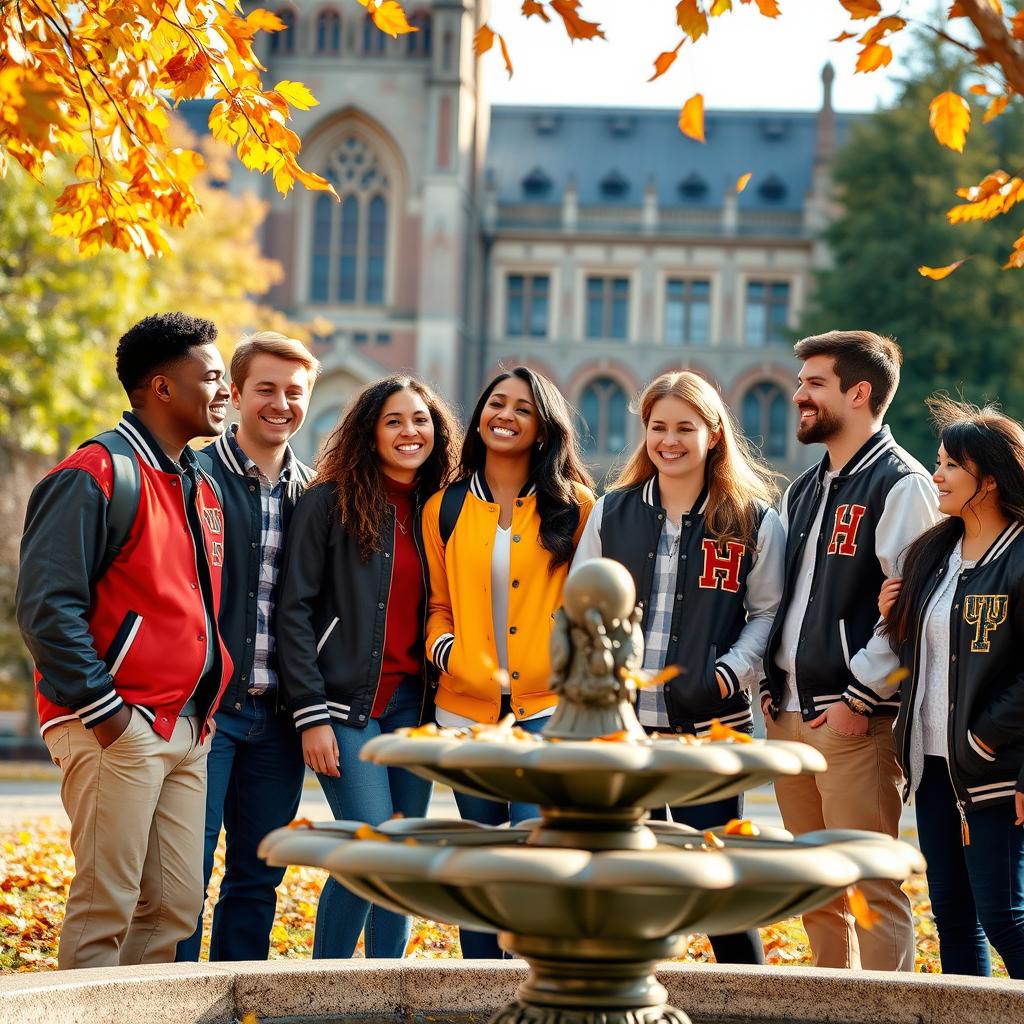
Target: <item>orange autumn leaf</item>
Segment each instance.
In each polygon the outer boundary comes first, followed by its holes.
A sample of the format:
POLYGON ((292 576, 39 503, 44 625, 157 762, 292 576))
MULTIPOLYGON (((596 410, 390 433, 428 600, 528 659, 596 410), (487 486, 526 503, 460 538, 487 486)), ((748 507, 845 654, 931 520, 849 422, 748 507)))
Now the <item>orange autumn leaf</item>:
MULTIPOLYGON (((778 6, 777 0, 753 0, 763 16, 769 18, 774 18, 779 16, 781 12, 778 6)), ((742 0, 743 4, 748 4, 752 0, 742 0)))
POLYGON ((474 38, 474 52, 478 57, 492 49, 495 37, 495 33, 485 22, 477 32, 474 38))
POLYGON ((604 33, 599 24, 584 19, 576 12, 580 6, 579 0, 550 0, 550 7, 562 20, 566 32, 571 40, 582 39, 605 38, 604 33))
POLYGON ((880 3, 876 0, 839 0, 839 2, 849 13, 852 20, 863 20, 877 15, 881 13, 880 3))
POLYGON ((704 130, 704 105, 702 93, 697 93, 686 101, 680 113, 678 124, 681 132, 688 137, 703 143, 705 139, 704 130))
POLYGON ((1011 19, 1011 34, 1014 39, 1024 40, 1024 11, 1014 15, 1011 19))
POLYGON ((653 81, 665 73, 672 65, 675 61, 683 42, 681 40, 674 50, 663 52, 654 60, 655 72, 648 81, 653 81))
POLYGON ((966 260, 962 259, 943 267, 936 268, 925 266, 919 266, 918 271, 921 276, 934 280, 941 280, 947 277, 960 267, 966 260))
POLYGON ((385 0, 377 4, 372 11, 372 16, 374 23, 379 30, 393 37, 420 31, 417 27, 411 26, 408 22, 405 12, 400 3, 395 0, 385 0))
POLYGON ((513 74, 513 67, 504 36, 499 34, 498 39, 502 56, 504 61, 509 78, 511 78, 513 74))
POLYGON ((708 31, 708 21, 705 13, 697 0, 680 0, 676 6, 676 19, 679 26, 688 37, 695 42, 708 31))
POLYGON ((856 33, 844 31, 829 41, 838 43, 855 37, 856 33))
POLYGON ((751 179, 753 172, 746 172, 737 179, 735 186, 735 190, 737 194, 742 193, 745 189, 751 179))
POLYGON ((985 112, 982 119, 984 124, 988 124, 1002 114, 1005 110, 1009 102, 1009 96, 1004 95, 994 97, 985 112))
POLYGON ((874 43, 863 48, 858 56, 855 72, 860 73, 869 73, 887 65, 892 61, 893 53, 889 46, 879 43, 874 43))
POLYGON ((951 91, 947 91, 935 97, 929 105, 929 123, 939 143, 957 152, 963 152, 967 134, 970 128, 971 116, 970 106, 964 98, 951 91))
POLYGON ((733 818, 727 823, 724 829, 725 835, 734 835, 750 837, 755 837, 761 834, 758 825, 747 819, 737 819, 733 818))
POLYGON ((388 837, 379 832, 369 825, 364 823, 357 828, 354 834, 354 838, 358 840, 376 842, 389 842, 388 837))
POLYGON ((987 86, 983 84, 975 84, 969 87, 969 92, 976 95, 985 96, 989 95, 989 91, 987 86))
POLYGON ((906 25, 906 21, 902 18, 896 16, 882 17, 861 36, 859 41, 866 45, 871 45, 880 41, 885 35, 901 31, 906 25))
POLYGON ((749 743, 753 742, 752 737, 744 733, 738 731, 726 726, 717 718, 713 718, 711 722, 708 738, 713 741, 731 741, 743 743, 749 743))
POLYGON ((625 730, 620 730, 613 733, 593 738, 592 742, 622 742, 630 738, 630 734, 625 730))
POLYGON ((847 891, 847 895, 850 911, 858 925, 866 930, 870 930, 882 919, 882 915, 870 907, 866 898, 860 888, 856 886, 850 886, 847 891))
POLYGON ((703 832, 704 841, 707 847, 716 850, 725 848, 725 843, 711 831, 707 830, 703 832))
POLYGON ((547 23, 551 21, 545 10, 542 3, 537 0, 524 0, 522 7, 522 14, 526 17, 537 16, 547 23))

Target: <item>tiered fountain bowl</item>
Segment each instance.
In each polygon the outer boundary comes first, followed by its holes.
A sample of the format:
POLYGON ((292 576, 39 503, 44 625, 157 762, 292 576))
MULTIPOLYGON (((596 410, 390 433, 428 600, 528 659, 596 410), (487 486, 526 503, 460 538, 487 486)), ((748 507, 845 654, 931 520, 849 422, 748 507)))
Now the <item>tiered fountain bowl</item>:
POLYGON ((826 770, 824 757, 806 744, 759 740, 719 729, 716 739, 648 738, 636 719, 631 700, 642 658, 642 640, 631 578, 619 563, 597 558, 571 573, 552 639, 553 689, 561 699, 542 736, 528 734, 507 724, 466 731, 428 728, 378 737, 367 744, 361 756, 374 763, 398 767, 480 797, 539 804, 540 818, 509 829, 434 819, 397 819, 373 828, 355 821, 311 824, 277 830, 266 837, 259 852, 270 864, 320 866, 358 895, 394 911, 499 934, 502 948, 527 960, 531 971, 515 1002, 496 1013, 491 1024, 631 1024, 664 1020, 686 1024, 687 1014, 666 1004, 667 994, 652 973, 657 962, 680 954, 691 932, 722 934, 763 926, 822 905, 864 879, 902 880, 925 866, 917 849, 883 834, 825 830, 800 836, 737 822, 702 834, 684 826, 645 821, 651 808, 716 801, 782 777, 826 770))

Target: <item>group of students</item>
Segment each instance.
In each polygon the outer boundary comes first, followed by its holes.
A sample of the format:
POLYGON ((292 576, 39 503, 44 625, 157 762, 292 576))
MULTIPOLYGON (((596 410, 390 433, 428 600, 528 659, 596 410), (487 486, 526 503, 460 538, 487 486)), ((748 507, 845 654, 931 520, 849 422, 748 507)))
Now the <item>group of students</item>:
MULTIPOLYGON (((36 487, 28 509, 18 592, 18 620, 35 661, 42 733, 61 775, 76 864, 60 946, 60 967, 198 959, 204 898, 222 825, 226 833, 225 873, 213 917, 211 960, 266 958, 281 874, 257 858, 258 840, 296 815, 305 765, 311 768, 337 818, 370 822, 426 814, 430 784, 406 771, 359 760, 369 738, 428 721, 455 728, 512 716, 523 729, 539 732, 554 709, 547 639, 570 566, 599 555, 619 560, 632 574, 643 610, 644 670, 680 669, 662 685, 639 691, 638 716, 649 733, 707 734, 714 719, 751 734, 757 693, 769 737, 809 742, 828 757, 828 771, 775 783, 784 824, 795 834, 822 828, 863 828, 897 835, 903 801, 914 798, 944 971, 987 974, 991 941, 1013 977, 1024 977, 1024 514, 1024 429, 1004 415, 938 398, 931 403, 941 439, 934 475, 898 446, 881 422, 898 384, 901 354, 894 342, 865 331, 832 332, 799 342, 798 440, 826 446, 824 457, 779 496, 775 475, 753 453, 712 384, 688 371, 663 374, 646 386, 638 402, 642 439, 601 498, 582 461, 571 409, 553 383, 527 366, 501 372, 485 386, 463 430, 431 387, 411 376, 386 377, 358 393, 309 470, 287 445, 303 420, 319 365, 300 343, 264 331, 237 346, 228 390, 212 323, 173 314, 148 318, 120 339, 117 371, 133 405, 117 427, 140 467, 134 528, 124 545, 109 553, 117 458, 103 436, 69 456, 36 487), (188 440, 218 438, 196 455, 188 440), (224 430, 228 400, 240 422, 224 430)), ((879 922, 865 930, 842 898, 803 917, 818 966, 914 970, 911 905, 896 882, 863 886, 879 922)), ((362 934, 367 957, 404 956, 411 922, 327 880, 318 907, 313 956, 351 957, 362 934)), ((461 816, 494 826, 535 816, 538 808, 455 793, 461 816)), ((762 944, 756 931, 710 937, 719 962, 763 963, 762 944)), ((743 815, 740 798, 661 811, 700 829, 743 815)), ((499 957, 494 936, 462 930, 464 957, 499 957)))

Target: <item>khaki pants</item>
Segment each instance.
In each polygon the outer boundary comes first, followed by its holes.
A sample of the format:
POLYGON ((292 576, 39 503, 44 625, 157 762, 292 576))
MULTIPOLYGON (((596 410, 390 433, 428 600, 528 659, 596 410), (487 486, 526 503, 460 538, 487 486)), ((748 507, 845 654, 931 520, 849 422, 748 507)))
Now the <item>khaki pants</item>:
POLYGON ((62 769, 61 800, 71 821, 71 844, 76 864, 60 938, 58 964, 62 969, 174 962, 177 942, 191 935, 203 903, 203 849, 205 806, 206 758, 210 744, 198 745, 199 719, 179 718, 169 743, 154 733, 144 717, 135 709, 123 734, 105 750, 78 720, 56 724, 43 735, 53 760, 62 769))
MULTIPOLYGON (((767 719, 767 738, 800 741, 815 747, 826 757, 829 766, 826 773, 776 779, 775 792, 785 827, 796 835, 822 829, 866 829, 897 837, 902 806, 900 790, 902 775, 895 755, 891 717, 873 717, 867 734, 859 737, 844 736, 824 725, 812 730, 797 712, 781 712, 776 720, 767 719)), ((915 939, 910 902, 896 881, 863 882, 860 887, 871 908, 882 916, 870 931, 857 926, 843 896, 802 917, 818 966, 914 971, 915 939)))

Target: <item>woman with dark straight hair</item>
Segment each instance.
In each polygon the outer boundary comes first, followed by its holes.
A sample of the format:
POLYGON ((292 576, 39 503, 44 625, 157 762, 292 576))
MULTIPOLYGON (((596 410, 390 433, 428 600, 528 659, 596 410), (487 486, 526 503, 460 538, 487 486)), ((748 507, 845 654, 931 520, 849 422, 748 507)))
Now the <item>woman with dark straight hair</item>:
POLYGON ((1024 977, 1024 743, 1024 428, 992 407, 981 409, 941 396, 927 401, 941 435, 934 481, 939 491, 939 508, 947 517, 918 538, 906 552, 902 579, 885 583, 879 601, 889 639, 908 673, 895 726, 896 748, 906 780, 904 798, 914 797, 920 846, 927 860, 928 885, 939 937, 942 972, 984 976, 990 972, 989 942, 1000 952, 1011 978, 1024 977))
MULTIPOLYGON (((557 702, 550 689, 549 637, 572 555, 594 501, 591 478, 582 463, 567 404, 551 381, 525 366, 498 374, 485 388, 470 418, 455 483, 426 502, 422 526, 431 577, 426 651, 441 675, 436 696, 436 720, 440 726, 467 727, 512 716, 522 729, 540 731, 557 702)), ((494 825, 536 816, 533 805, 501 803, 456 792, 456 800, 463 818, 494 825)), ((492 958, 502 956, 494 936, 462 930, 462 951, 465 958, 492 958)))
MULTIPOLYGON (((453 415, 428 386, 411 376, 393 376, 370 385, 358 394, 319 454, 314 481, 296 506, 284 558, 276 622, 282 693, 301 737, 304 761, 316 773, 335 818, 380 823, 397 813, 411 818, 426 814, 431 784, 404 770, 361 762, 358 754, 370 738, 432 718, 434 697, 423 658, 428 576, 420 526, 422 502, 448 481, 460 432, 453 415)), ((367 903, 329 877, 318 904, 313 957, 351 957, 365 924, 365 956, 397 958, 403 956, 411 930, 408 918, 367 903)))

